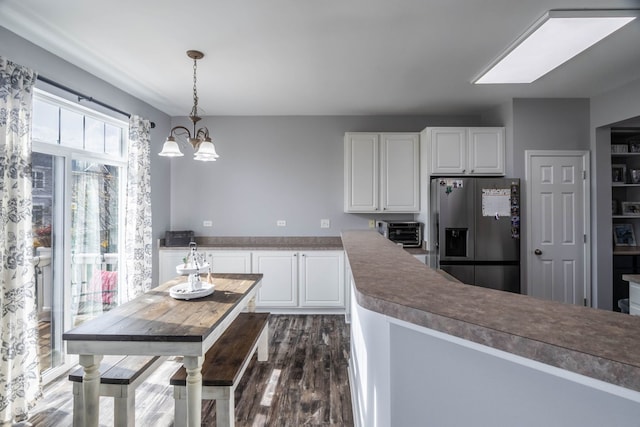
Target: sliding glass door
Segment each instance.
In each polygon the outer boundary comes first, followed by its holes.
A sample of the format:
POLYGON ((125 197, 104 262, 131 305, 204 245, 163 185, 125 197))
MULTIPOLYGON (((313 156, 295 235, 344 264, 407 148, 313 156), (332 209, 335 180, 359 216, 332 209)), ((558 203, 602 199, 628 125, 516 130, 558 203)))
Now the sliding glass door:
POLYGON ((34 265, 37 283, 38 302, 40 367, 45 382, 54 378, 76 361, 66 357, 62 340, 62 333, 119 305, 120 285, 119 266, 122 265, 124 195, 126 123, 119 122, 55 97, 38 92, 34 98, 33 125, 33 152, 32 156, 34 265))

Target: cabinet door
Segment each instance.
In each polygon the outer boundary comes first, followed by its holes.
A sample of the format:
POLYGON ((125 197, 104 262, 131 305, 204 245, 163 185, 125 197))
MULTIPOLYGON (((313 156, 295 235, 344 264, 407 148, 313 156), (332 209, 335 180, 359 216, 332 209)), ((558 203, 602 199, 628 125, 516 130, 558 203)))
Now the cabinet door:
POLYGON ((419 134, 408 134, 381 134, 381 141, 381 206, 383 211, 390 212, 419 212, 419 134))
POLYGON ((457 175, 467 173, 467 128, 448 127, 446 128, 430 128, 428 133, 431 150, 431 174, 436 175, 457 175))
POLYGON ((374 212, 378 210, 379 202, 379 159, 378 155, 379 135, 374 133, 346 133, 345 138, 345 175, 344 179, 345 189, 345 212, 374 212))
POLYGON ((159 284, 162 284, 179 276, 176 270, 176 266, 184 263, 184 258, 188 255, 189 251, 188 249, 174 250, 163 250, 165 249, 159 251, 159 284))
POLYGON ((207 260, 210 264, 213 273, 251 273, 251 251, 235 251, 213 250, 209 250, 207 253, 207 260))
POLYGON ((256 251, 252 253, 252 272, 263 274, 262 284, 258 292, 256 300, 256 306, 261 307, 298 307, 298 300, 297 261, 298 257, 296 252, 284 251, 256 251))
POLYGON ((468 169, 468 173, 476 175, 482 174, 493 175, 505 175, 505 133, 504 128, 479 127, 481 128, 469 128, 468 137, 469 144, 468 169))
POLYGON ((306 307, 344 307, 345 290, 344 289, 344 253, 341 251, 308 251, 300 254, 300 305, 306 307))

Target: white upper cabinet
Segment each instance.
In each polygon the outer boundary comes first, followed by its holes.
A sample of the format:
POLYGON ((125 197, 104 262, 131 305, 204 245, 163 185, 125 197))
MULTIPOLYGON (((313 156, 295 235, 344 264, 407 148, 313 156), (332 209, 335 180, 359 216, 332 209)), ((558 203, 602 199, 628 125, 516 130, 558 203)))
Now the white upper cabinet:
POLYGON ((379 134, 369 133, 348 133, 345 137, 345 212, 367 212, 378 211, 379 205, 379 134))
POLYGON ((419 133, 346 133, 345 138, 345 212, 417 212, 419 208, 419 133))
POLYGON ((417 212, 419 208, 419 134, 381 134, 381 202, 382 210, 388 212, 417 212))
POLYGON ((505 132, 504 128, 488 127, 475 127, 468 129, 468 163, 469 173, 474 174, 501 175, 505 175, 505 132))
POLYGON ((505 174, 505 132, 503 127, 448 127, 444 128, 426 128, 431 152, 431 175, 494 175, 501 176, 505 174))

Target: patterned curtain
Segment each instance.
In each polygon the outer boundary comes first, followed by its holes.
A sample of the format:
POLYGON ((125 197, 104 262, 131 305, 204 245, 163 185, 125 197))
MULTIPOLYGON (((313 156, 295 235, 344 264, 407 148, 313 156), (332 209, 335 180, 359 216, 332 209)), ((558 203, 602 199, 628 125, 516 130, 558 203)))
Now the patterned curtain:
POLYGON ((125 237, 126 273, 125 285, 127 290, 126 295, 130 299, 151 289, 152 277, 152 232, 151 209, 150 150, 150 122, 134 115, 130 118, 129 129, 129 144, 127 176, 127 191, 125 237))
POLYGON ((32 230, 31 121, 33 86, 37 77, 34 71, 0 57, 0 191, 2 198, 0 205, 0 305, 1 309, 0 316, 0 423, 10 423, 28 418, 28 412, 41 394, 41 380, 37 351, 37 313, 34 270, 32 262, 33 241, 32 230))

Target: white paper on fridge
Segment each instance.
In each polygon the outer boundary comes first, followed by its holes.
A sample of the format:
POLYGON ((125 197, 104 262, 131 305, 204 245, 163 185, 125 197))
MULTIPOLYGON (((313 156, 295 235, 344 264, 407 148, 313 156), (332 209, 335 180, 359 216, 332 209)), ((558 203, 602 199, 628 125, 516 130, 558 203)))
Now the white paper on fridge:
POLYGON ((497 218, 502 217, 508 217, 511 215, 510 206, 511 193, 510 189, 482 189, 482 216, 492 216, 497 218))

